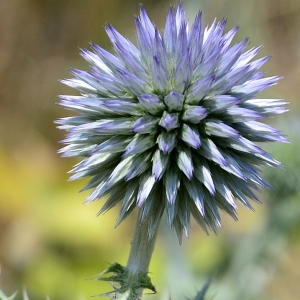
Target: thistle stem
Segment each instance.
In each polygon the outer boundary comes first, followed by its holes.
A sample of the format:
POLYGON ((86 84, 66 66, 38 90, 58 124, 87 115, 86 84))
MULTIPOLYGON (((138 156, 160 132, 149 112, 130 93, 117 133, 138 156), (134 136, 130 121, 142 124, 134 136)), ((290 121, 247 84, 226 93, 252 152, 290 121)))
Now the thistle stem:
MULTIPOLYGON (((131 245, 131 248, 127 264, 127 268, 132 279, 133 280, 138 276, 142 274, 147 275, 151 259, 155 244, 157 236, 158 228, 155 232, 153 236, 149 239, 148 230, 148 225, 149 225, 147 220, 141 225, 138 219, 137 221, 133 238, 131 245)), ((144 288, 140 288, 137 292, 137 296, 141 296, 144 288)))

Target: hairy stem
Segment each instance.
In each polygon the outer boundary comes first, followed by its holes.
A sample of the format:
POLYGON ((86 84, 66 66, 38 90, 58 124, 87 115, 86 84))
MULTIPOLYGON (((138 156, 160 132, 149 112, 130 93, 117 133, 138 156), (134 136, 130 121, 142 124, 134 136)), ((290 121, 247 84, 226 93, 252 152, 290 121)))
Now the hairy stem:
MULTIPOLYGON (((158 230, 154 234, 151 238, 149 238, 148 231, 148 224, 147 220, 142 224, 139 223, 139 219, 137 221, 133 238, 131 245, 131 248, 127 264, 127 268, 129 271, 130 276, 133 280, 141 274, 147 275, 151 259, 155 244, 158 230)), ((144 288, 140 288, 137 292, 137 296, 141 296, 144 288)))

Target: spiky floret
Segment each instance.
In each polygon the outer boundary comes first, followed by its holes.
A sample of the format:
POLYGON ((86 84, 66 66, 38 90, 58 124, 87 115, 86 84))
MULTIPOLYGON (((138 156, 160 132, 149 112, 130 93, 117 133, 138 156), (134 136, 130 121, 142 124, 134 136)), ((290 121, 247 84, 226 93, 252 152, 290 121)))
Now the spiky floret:
POLYGON ((252 210, 248 198, 258 202, 253 190, 270 185, 260 177, 260 167, 265 165, 277 167, 282 165, 258 146, 255 142, 287 142, 286 138, 276 129, 259 121, 286 111, 285 102, 279 99, 256 99, 258 93, 277 83, 280 77, 265 77, 263 72, 257 71, 270 57, 264 57, 254 60, 261 47, 255 47, 247 50, 248 38, 232 45, 238 26, 224 34, 226 21, 214 21, 210 27, 202 27, 200 12, 190 28, 182 8, 180 3, 177 9, 171 7, 168 13, 164 30, 160 33, 150 20, 142 5, 139 16, 135 18, 137 42, 137 47, 110 25, 106 25, 106 31, 114 47, 115 55, 92 43, 92 51, 82 49, 82 55, 91 65, 91 71, 71 70, 75 77, 62 82, 80 91, 80 96, 61 96, 61 105, 80 114, 58 120, 59 128, 69 131, 63 143, 68 144, 59 151, 64 156, 80 156, 85 158, 74 167, 72 179, 92 177, 84 189, 93 189, 86 203, 108 196, 100 212, 105 212, 120 202, 121 206, 117 225, 137 206, 141 223, 148 219, 150 238, 165 210, 170 226, 174 227, 180 239, 184 231, 188 235, 191 214, 206 232, 208 227, 214 231, 221 224, 219 208, 236 219, 236 199, 252 210))

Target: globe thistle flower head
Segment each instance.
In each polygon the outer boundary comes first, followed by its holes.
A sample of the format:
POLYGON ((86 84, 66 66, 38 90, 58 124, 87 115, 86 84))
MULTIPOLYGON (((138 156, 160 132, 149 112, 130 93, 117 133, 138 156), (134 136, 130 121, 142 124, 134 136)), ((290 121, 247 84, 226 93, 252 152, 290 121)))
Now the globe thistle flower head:
POLYGON ((148 219, 150 238, 155 231, 162 214, 166 212, 170 226, 175 229, 180 239, 183 232, 188 233, 192 215, 206 232, 207 227, 215 232, 221 224, 220 209, 236 219, 236 200, 252 210, 249 200, 259 201, 253 191, 261 187, 271 187, 260 175, 260 167, 265 165, 275 167, 282 165, 258 146, 255 142, 287 142, 286 138, 276 129, 259 121, 286 112, 285 103, 279 99, 257 99, 258 93, 276 84, 280 77, 266 77, 259 70, 269 57, 254 59, 261 47, 255 47, 247 50, 248 38, 232 45, 232 40, 237 31, 236 27, 224 34, 226 21, 214 21, 211 26, 202 28, 201 12, 196 17, 192 25, 187 24, 181 3, 176 9, 171 7, 168 13, 164 30, 160 32, 150 20, 142 5, 139 16, 135 18, 137 47, 109 24, 105 28, 114 48, 114 55, 92 42, 92 51, 82 49, 82 55, 91 65, 91 71, 71 70, 75 78, 62 81, 80 92, 80 96, 61 96, 61 105, 80 114, 58 120, 59 127, 68 131, 67 138, 62 142, 68 145, 60 150, 63 156, 79 156, 84 158, 74 167, 72 179, 92 177, 84 189, 93 189, 85 203, 108 197, 100 212, 104 212, 121 202, 118 225, 137 205, 141 224, 148 219))

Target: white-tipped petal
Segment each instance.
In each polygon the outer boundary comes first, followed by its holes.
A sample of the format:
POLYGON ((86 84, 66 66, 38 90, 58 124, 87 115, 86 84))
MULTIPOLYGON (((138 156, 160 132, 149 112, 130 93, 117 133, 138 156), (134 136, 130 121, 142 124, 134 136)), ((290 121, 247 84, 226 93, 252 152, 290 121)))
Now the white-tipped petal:
POLYGON ((181 132, 181 139, 189 146, 196 149, 200 148, 201 144, 201 140, 199 132, 196 127, 191 127, 185 124, 183 124, 181 132))
POLYGON ((155 183, 155 179, 154 176, 151 176, 150 173, 146 173, 141 177, 141 181, 140 181, 138 193, 137 198, 137 205, 140 207, 147 199, 155 183))
POLYGON ((180 187, 180 175, 177 168, 173 166, 174 167, 170 166, 170 167, 166 172, 164 178, 163 176, 163 180, 165 188, 165 193, 167 200, 170 204, 174 204, 177 196, 178 191, 180 187))
POLYGON ((155 178, 156 181, 160 180, 164 173, 168 165, 170 157, 168 156, 170 155, 165 155, 162 151, 158 149, 153 156, 152 161, 153 161, 152 170, 152 174, 155 178))
POLYGON ((190 149, 185 147, 178 150, 177 163, 177 165, 182 172, 187 176, 187 178, 191 180, 193 177, 194 168, 193 164, 192 157, 190 149))
POLYGON ((177 143, 177 134, 175 131, 167 132, 164 131, 158 136, 157 141, 158 145, 160 149, 164 154, 168 154, 173 150, 177 143))

